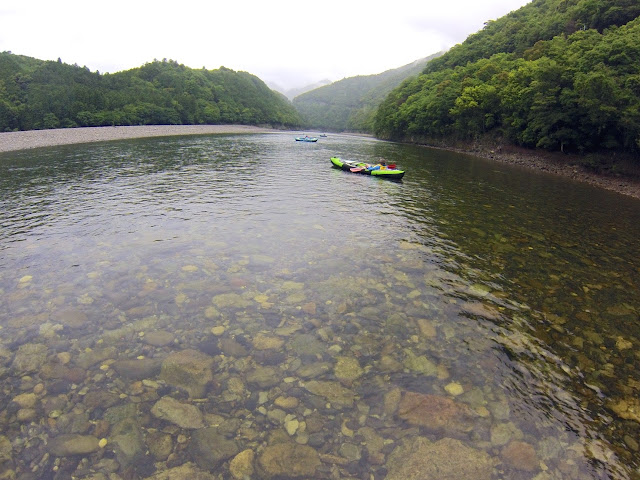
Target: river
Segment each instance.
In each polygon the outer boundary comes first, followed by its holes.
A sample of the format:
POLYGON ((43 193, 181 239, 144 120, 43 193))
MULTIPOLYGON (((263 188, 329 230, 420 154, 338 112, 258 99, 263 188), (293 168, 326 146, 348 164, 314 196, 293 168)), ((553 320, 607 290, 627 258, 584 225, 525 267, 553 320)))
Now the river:
POLYGON ((465 155, 347 135, 330 135, 314 143, 295 142, 292 132, 138 139, 0 153, 0 469, 23 479, 104 478, 111 474, 126 478, 197 478, 510 479, 640 479, 640 292, 640 201, 591 186, 465 155), (407 171, 401 183, 332 169, 329 158, 333 156, 371 162, 383 158, 407 171))

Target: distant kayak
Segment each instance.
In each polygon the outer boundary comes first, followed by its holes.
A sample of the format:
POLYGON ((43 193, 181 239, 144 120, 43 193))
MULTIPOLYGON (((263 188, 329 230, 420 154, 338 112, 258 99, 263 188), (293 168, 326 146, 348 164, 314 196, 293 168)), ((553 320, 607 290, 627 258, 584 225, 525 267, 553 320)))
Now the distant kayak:
POLYGON ((331 162, 334 167, 348 172, 374 176, 394 180, 398 180, 402 179, 405 173, 403 170, 397 169, 395 164, 386 165, 380 164, 372 164, 343 160, 338 157, 331 157, 331 162))
POLYGON ((296 137, 295 139, 296 141, 311 142, 317 142, 318 140, 318 138, 314 137, 310 137, 305 135, 304 137, 296 137))

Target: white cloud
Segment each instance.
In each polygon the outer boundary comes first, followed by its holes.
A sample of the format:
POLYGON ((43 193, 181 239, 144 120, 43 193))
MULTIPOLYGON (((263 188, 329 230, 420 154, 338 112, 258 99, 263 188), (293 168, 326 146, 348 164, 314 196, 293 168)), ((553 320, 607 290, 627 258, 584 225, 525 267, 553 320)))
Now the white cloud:
POLYGON ((202 2, 198 0, 166 1, 112 0, 108 2, 91 2, 84 0, 16 0, 13 4, 0 7, 0 50, 50 60, 60 58, 65 62, 104 72, 114 72, 136 67, 155 59, 170 58, 193 68, 217 68, 223 65, 234 70, 244 70, 288 88, 324 79, 337 80, 348 76, 373 74, 401 66, 463 41, 466 36, 480 29, 486 20, 497 18, 525 4, 527 0, 452 0, 435 4, 417 4, 412 0, 399 0, 395 2, 331 0, 305 3, 291 0, 202 2))

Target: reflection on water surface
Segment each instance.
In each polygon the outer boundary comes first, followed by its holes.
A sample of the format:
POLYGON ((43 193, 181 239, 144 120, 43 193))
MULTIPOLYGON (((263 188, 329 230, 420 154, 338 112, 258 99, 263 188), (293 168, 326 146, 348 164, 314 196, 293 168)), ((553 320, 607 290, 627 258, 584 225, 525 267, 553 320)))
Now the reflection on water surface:
POLYGON ((640 420, 638 354, 640 204, 636 201, 588 187, 463 156, 349 136, 333 135, 314 144, 300 144, 287 134, 152 139, 44 149, 0 155, 0 374, 2 378, 0 421, 0 466, 6 478, 187 478, 530 479, 601 479, 638 478, 640 420), (401 184, 330 169, 331 155, 357 160, 384 157, 408 171, 401 184))

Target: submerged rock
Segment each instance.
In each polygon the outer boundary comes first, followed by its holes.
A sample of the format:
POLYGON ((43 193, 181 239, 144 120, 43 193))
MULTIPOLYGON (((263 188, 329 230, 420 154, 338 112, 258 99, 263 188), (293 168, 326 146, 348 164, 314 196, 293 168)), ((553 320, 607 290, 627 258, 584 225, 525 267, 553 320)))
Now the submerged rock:
POLYGON ((193 429, 202 428, 205 426, 202 413, 196 406, 179 402, 171 397, 162 397, 151 409, 151 413, 156 417, 160 419, 165 420, 186 429, 193 429))
POLYGON ((359 378, 364 372, 357 358, 353 357, 344 357, 338 357, 334 372, 338 379, 344 382, 349 383, 359 378))
POLYGON ((10 440, 4 435, 0 435, 0 465, 4 465, 6 466, 13 461, 12 450, 12 445, 10 440))
POLYGON ((298 355, 320 355, 325 353, 327 347, 326 344, 318 340, 314 335, 308 334, 301 334, 294 337, 289 344, 289 348, 298 355))
POLYGON ((43 364, 45 363, 48 349, 44 344, 26 344, 19 347, 12 364, 16 376, 20 376, 38 371, 43 364))
POLYGON ((258 366, 247 374, 246 379, 248 383, 257 385, 262 388, 267 388, 278 384, 281 378, 281 371, 277 368, 269 366, 266 367, 258 366))
POLYGON ((50 453, 55 456, 61 456, 86 455, 98 451, 99 447, 99 440, 97 437, 90 435, 68 434, 60 435, 49 440, 48 447, 50 453))
POLYGON ((126 404, 112 406, 108 408, 104 414, 104 420, 113 425, 117 424, 125 420, 135 420, 138 415, 138 409, 136 403, 124 403, 126 404))
POLYGON ((85 369, 89 369, 91 366, 108 359, 117 357, 118 353, 116 347, 107 347, 94 350, 88 350, 79 354, 75 361, 76 365, 81 368, 85 369))
POLYGON ((224 338, 220 340, 219 345, 220 350, 226 355, 233 357, 244 357, 249 355, 247 348, 234 339, 230 338, 224 338))
POLYGON ((451 435, 466 433, 473 430, 475 414, 469 407, 450 398, 436 395, 411 392, 405 392, 398 407, 398 416, 413 425, 421 426, 434 433, 445 433, 451 435))
POLYGON ((515 469, 530 472, 538 471, 540 467, 536 452, 533 446, 525 442, 519 441, 512 441, 501 451, 501 456, 505 464, 515 469))
POLYGON ((155 430, 147 432, 146 441, 147 445, 152 456, 158 461, 165 461, 171 453, 173 449, 173 443, 171 435, 160 431, 155 430))
POLYGON ((455 397, 460 395, 464 393, 464 389, 460 383, 456 382, 452 382, 448 384, 447 384, 444 388, 446 392, 455 397))
POLYGON ((393 451, 387 463, 388 473, 385 480, 489 480, 492 474, 493 466, 492 460, 486 452, 468 447, 458 440, 447 438, 442 439, 434 443, 424 437, 416 437, 407 440, 393 451))
POLYGON ((426 376, 437 376, 438 372, 437 365, 423 355, 419 356, 415 355, 410 350, 406 350, 406 357, 404 361, 404 366, 409 370, 415 372, 420 373, 426 376))
POLYGON ((216 295, 212 300, 212 304, 216 307, 222 309, 228 308, 232 308, 241 309, 249 307, 251 305, 251 301, 238 294, 234 293, 226 293, 224 294, 216 295))
POLYGON ((296 372, 299 377, 306 379, 314 378, 323 375, 331 370, 331 364, 327 362, 316 362, 301 366, 296 372))
POLYGON ((193 480, 215 480, 215 477, 211 473, 201 470, 191 463, 186 463, 180 466, 158 472, 147 478, 147 480, 186 480, 184 479, 193 480))
POLYGON ((185 389, 191 397, 199 398, 205 395, 207 386, 213 379, 213 371, 214 359, 207 355, 196 350, 188 349, 168 355, 162 363, 160 378, 170 385, 185 389))
POLYGON ((69 328, 81 328, 86 324, 88 320, 88 316, 82 311, 76 308, 71 307, 60 311, 56 313, 52 316, 54 321, 63 325, 69 328))
POLYGON ((153 378, 161 371, 161 361, 153 358, 143 358, 145 359, 119 360, 113 363, 112 367, 123 377, 135 380, 141 380, 149 378, 153 378))
POLYGON ((192 437, 192 446, 190 449, 191 457, 201 468, 209 470, 214 470, 218 465, 239 453, 240 449, 235 441, 227 439, 215 428, 203 428, 195 431, 192 437))
POLYGON ((138 463, 143 466, 146 448, 142 430, 135 419, 127 418, 114 426, 112 430, 112 435, 109 440, 109 444, 113 445, 115 454, 118 461, 122 467, 127 468, 138 463))
POLYGON ((608 407, 619 417, 623 419, 630 420, 640 423, 640 400, 630 397, 625 399, 618 399, 617 401, 613 401, 613 400, 608 403, 608 407))
POLYGON ((304 388, 315 395, 318 395, 323 397, 333 405, 338 408, 343 407, 351 407, 355 400, 355 393, 351 390, 343 387, 338 382, 324 381, 310 381, 305 384, 304 388))
POLYGON ((37 397, 34 393, 22 393, 13 398, 13 402, 17 404, 22 408, 34 408, 38 400, 37 397))
POLYGON ((492 445, 497 446, 501 446, 505 445, 510 441, 515 438, 522 438, 523 434, 512 422, 506 422, 502 423, 498 423, 493 425, 490 430, 490 436, 492 445))
POLYGON ((282 338, 275 336, 260 333, 252 340, 253 347, 257 350, 279 349, 283 346, 284 342, 282 338))
POLYGON ((173 342, 175 336, 173 333, 163 330, 159 330, 146 333, 143 338, 143 342, 150 345, 158 347, 166 346, 173 342))
POLYGON ((276 478, 312 478, 321 463, 318 453, 314 448, 308 446, 291 443, 281 443, 279 444, 267 446, 260 455, 258 459, 258 467, 261 474, 261 478, 271 479, 276 478))
POLYGON ((254 469, 253 465, 255 454, 253 450, 247 449, 236 455, 230 462, 229 466, 230 472, 234 479, 240 480, 244 480, 247 478, 251 478, 254 473, 254 469))

